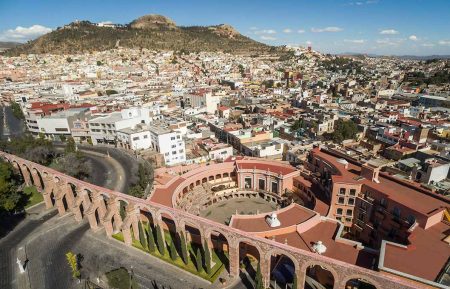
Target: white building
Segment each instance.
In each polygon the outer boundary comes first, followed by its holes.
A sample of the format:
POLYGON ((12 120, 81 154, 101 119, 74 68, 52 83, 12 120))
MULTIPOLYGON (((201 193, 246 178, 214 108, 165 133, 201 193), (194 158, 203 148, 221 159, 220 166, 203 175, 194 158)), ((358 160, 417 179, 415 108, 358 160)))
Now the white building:
POLYGON ((94 118, 89 121, 89 126, 91 138, 94 145, 101 143, 108 143, 112 144, 116 143, 117 139, 117 131, 127 128, 132 128, 139 124, 149 124, 152 120, 151 115, 150 117, 149 109, 145 108, 139 108, 135 107, 133 108, 125 109, 119 112, 115 112, 107 114, 94 118))
POLYGON ((175 131, 169 130, 168 128, 160 126, 150 126, 149 128, 151 140, 151 147, 163 156, 166 165, 173 165, 186 162, 185 142, 182 137, 182 133, 175 131))
POLYGON ((118 146, 128 149, 136 150, 147 149, 151 147, 151 141, 150 132, 147 126, 139 124, 132 128, 125 128, 117 131, 117 136, 118 146))

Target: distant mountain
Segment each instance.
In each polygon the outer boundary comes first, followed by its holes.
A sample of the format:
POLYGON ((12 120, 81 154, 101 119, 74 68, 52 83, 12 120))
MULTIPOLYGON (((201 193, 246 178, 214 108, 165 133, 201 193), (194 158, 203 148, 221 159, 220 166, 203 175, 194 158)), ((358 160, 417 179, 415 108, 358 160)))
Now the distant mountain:
POLYGON ((443 59, 450 59, 450 55, 430 55, 426 56, 406 55, 388 55, 368 54, 360 53, 344 52, 346 53, 341 53, 337 55, 344 56, 357 56, 378 57, 389 57, 401 59, 418 60, 422 60, 443 59))
POLYGON ((7 51, 6 55, 15 55, 35 53, 72 54, 94 51, 101 51, 111 49, 116 47, 141 48, 160 50, 212 51, 222 51, 237 54, 257 54, 276 51, 277 48, 258 42, 242 35, 231 26, 225 24, 214 26, 199 26, 185 27, 177 26, 174 21, 164 16, 158 15, 145 15, 125 25, 95 24, 88 21, 77 21, 57 29, 34 40, 7 51))
POLYGON ((21 43, 15 42, 1 42, 0 40, 0 51, 3 50, 4 50, 16 47, 16 46, 21 45, 21 43))

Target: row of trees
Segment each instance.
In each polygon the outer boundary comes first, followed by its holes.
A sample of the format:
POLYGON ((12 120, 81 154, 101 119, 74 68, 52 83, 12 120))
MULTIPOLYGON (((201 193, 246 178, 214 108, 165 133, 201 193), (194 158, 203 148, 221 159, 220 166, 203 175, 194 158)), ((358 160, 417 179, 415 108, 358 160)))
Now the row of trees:
POLYGON ((12 165, 0 159, 0 216, 4 214, 10 214, 23 209, 23 200, 25 196, 24 192, 18 189, 21 182, 21 177, 14 173, 12 165))
POLYGON ((23 158, 42 165, 51 167, 61 172, 82 180, 86 180, 92 172, 93 167, 91 162, 81 153, 77 151, 74 139, 70 136, 67 140, 67 145, 64 153, 57 152, 57 151, 50 140, 45 139, 43 135, 37 138, 34 137, 30 134, 26 134, 22 136, 14 138, 8 141, 4 140, 0 141, 0 150, 19 156, 23 158))
MULTIPOLYGON (((184 234, 179 233, 171 237, 169 243, 165 243, 163 236, 163 229, 158 225, 153 227, 149 224, 145 229, 140 221, 138 225, 139 231, 139 242, 144 249, 148 249, 152 253, 158 252, 163 257, 166 253, 166 244, 171 261, 175 261, 180 257, 185 265, 189 264, 188 246, 184 234)), ((211 274, 211 253, 206 241, 204 241, 203 248, 199 246, 193 254, 196 268, 199 273, 204 270, 207 274, 211 274)))
POLYGON ((145 189, 146 189, 148 184, 153 182, 153 175, 154 171, 151 165, 147 162, 140 162, 138 167, 138 171, 137 173, 138 179, 137 183, 130 187, 128 194, 136 197, 140 198, 144 197, 145 193, 145 189))

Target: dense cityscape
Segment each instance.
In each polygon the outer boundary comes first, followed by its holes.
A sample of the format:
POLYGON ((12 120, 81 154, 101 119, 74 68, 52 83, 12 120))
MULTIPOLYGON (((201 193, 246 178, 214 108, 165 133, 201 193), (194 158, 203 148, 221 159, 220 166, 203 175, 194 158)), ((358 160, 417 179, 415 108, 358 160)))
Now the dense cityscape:
MULTIPOLYGON (((276 46, 254 43, 229 25, 217 25, 211 30, 214 35, 198 39, 205 42, 224 37, 223 47, 241 47, 221 50, 215 46, 175 49, 123 45, 125 38, 111 42, 113 46, 91 51, 36 52, 40 49, 62 49, 34 40, 22 46, 13 45, 0 54, 1 139, 0 148, 0 288, 268 288, 313 289, 450 288, 450 59, 443 57, 412 57, 378 56, 359 53, 329 54, 316 50, 313 44, 276 46)), ((43 36, 48 39, 90 31, 126 31, 176 31, 185 37, 204 32, 179 27, 168 17, 148 14, 126 25, 75 21, 43 36)), ((59 37, 52 45, 62 45, 59 37)))

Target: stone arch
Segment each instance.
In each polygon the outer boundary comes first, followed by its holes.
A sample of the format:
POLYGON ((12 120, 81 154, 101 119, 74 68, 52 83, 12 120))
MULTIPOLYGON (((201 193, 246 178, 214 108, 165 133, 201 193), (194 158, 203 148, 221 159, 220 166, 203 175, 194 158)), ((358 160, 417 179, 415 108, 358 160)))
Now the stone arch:
POLYGON ((208 179, 208 181, 214 181, 214 176, 209 176, 208 179))
POLYGON ((42 190, 45 189, 45 184, 43 178, 43 177, 40 171, 34 167, 32 167, 31 172, 33 175, 33 172, 35 177, 33 178, 34 182, 34 184, 37 188, 42 190))
POLYGON ((34 180, 32 175, 31 170, 25 163, 23 163, 19 166, 26 185, 34 185, 34 180))
MULTIPOLYGON (((329 288, 337 288, 337 287, 339 283, 339 275, 337 271, 332 267, 332 265, 316 260, 315 261, 311 261, 307 262, 302 266, 300 270, 300 274, 304 274, 305 278, 304 279, 307 284, 308 280, 313 279, 317 282, 318 282, 323 286, 328 289, 329 288), (312 278, 314 277, 308 276, 308 272, 312 268, 316 268, 316 266, 325 270, 331 275, 333 279, 333 284, 331 285, 330 283, 327 287, 327 284, 321 284, 328 280, 322 280, 322 281, 312 278)), ((304 278, 299 278, 302 279, 304 278)))
POLYGON ((193 242, 197 244, 201 245, 204 241, 205 236, 203 227, 199 226, 198 223, 196 223, 187 218, 182 218, 179 222, 179 228, 180 232, 184 234, 187 242, 193 242))
POLYGON ((224 265, 229 274, 232 274, 231 266, 233 261, 229 259, 234 257, 232 255, 236 246, 233 238, 225 232, 217 228, 208 227, 205 231, 204 239, 208 242, 208 247, 214 252, 224 265))
POLYGON ((170 210, 164 209, 159 209, 156 213, 155 218, 156 216, 156 223, 158 223, 162 230, 166 229, 169 233, 173 234, 177 232, 178 232, 179 228, 180 228, 178 219, 170 210))
POLYGON ((359 287, 349 287, 352 285, 348 284, 348 283, 354 280, 361 281, 362 281, 373 287, 372 289, 378 289, 382 288, 382 286, 372 279, 362 275, 358 274, 353 274, 349 276, 344 278, 341 283, 342 284, 341 288, 350 289, 354 289, 359 287))
POLYGON ((273 248, 265 254, 264 260, 265 259, 267 263, 268 261, 267 268, 269 271, 267 273, 270 280, 275 280, 276 284, 282 287, 288 284, 292 284, 294 276, 297 274, 300 268, 300 265, 296 257, 287 251, 282 250, 277 248, 273 248), (279 257, 279 260, 273 260, 277 258, 275 257, 279 257), (294 266, 291 269, 291 263, 294 266), (277 263, 273 264, 273 262, 274 261, 277 263), (284 257, 288 260, 282 258, 284 257))

